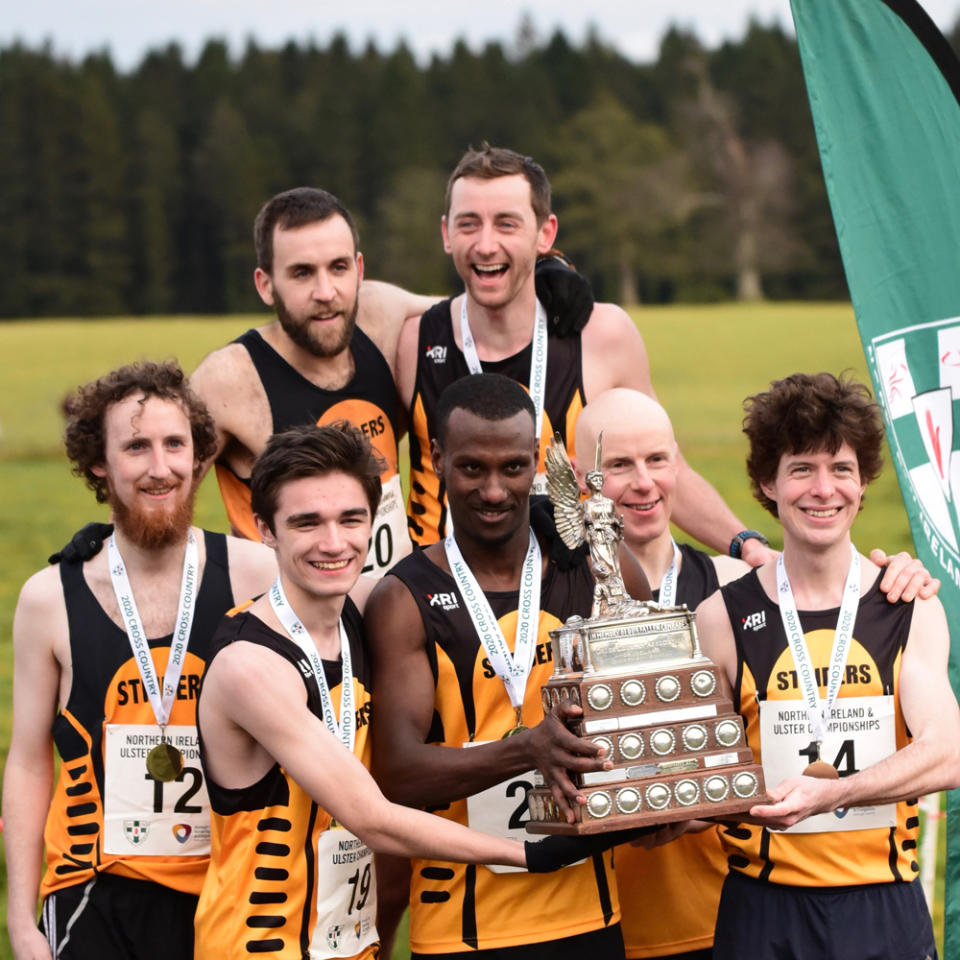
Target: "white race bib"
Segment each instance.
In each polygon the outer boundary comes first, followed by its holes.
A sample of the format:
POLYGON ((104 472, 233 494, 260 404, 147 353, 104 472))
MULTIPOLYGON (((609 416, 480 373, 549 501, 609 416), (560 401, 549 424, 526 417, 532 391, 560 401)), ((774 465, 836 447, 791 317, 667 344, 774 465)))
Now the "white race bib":
POLYGON ((412 549, 399 474, 395 475, 383 484, 381 500, 372 527, 370 548, 362 572, 369 576, 380 578, 401 558, 411 552, 412 549))
POLYGON ((344 828, 337 827, 325 830, 317 842, 317 919, 310 947, 310 960, 324 960, 337 957, 352 957, 379 939, 375 924, 377 904, 373 852, 360 840, 344 828))
MULTIPOLYGON (((482 791, 466 798, 468 823, 469 827, 492 836, 516 840, 520 842, 531 839, 524 826, 529 817, 527 802, 527 790, 543 783, 535 769, 513 776, 482 791)), ((526 872, 525 868, 506 865, 484 865, 494 873, 526 872)), ((489 741, 473 741, 462 745, 469 748, 489 741)))
MULTIPOLYGON (((821 759, 835 767, 842 777, 857 772, 893 754, 896 750, 895 713, 894 697, 888 696, 846 697, 837 699, 821 748, 821 759)), ((808 754, 812 736, 804 700, 760 700, 760 727, 764 778, 768 786, 774 786, 788 778, 801 775, 805 767, 815 759, 808 754)), ((852 807, 810 817, 782 832, 795 833, 818 833, 894 827, 896 823, 896 803, 877 806, 852 807)))
POLYGON ((170 724, 166 729, 166 739, 184 755, 184 768, 175 780, 168 782, 155 781, 146 770, 146 757, 149 750, 160 742, 160 728, 153 724, 131 725, 107 724, 104 728, 104 852, 108 854, 147 856, 210 856, 209 800, 201 768, 196 726, 170 724))

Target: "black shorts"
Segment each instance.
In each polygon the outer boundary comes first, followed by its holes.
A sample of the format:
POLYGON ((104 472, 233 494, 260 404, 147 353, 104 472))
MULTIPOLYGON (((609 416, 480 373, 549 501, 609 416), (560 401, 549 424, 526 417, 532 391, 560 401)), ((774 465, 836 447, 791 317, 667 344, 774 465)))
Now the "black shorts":
POLYGON ((40 928, 48 940, 55 960, 167 960, 193 957, 194 933, 193 924, 198 898, 152 882, 100 874, 88 881, 59 890, 43 900, 40 928))
POLYGON ((507 947, 439 954, 411 953, 411 960, 466 960, 471 957, 480 960, 624 960, 624 947, 619 923, 609 927, 566 938, 507 947))
POLYGON ((841 960, 929 960, 937 956, 930 916, 919 881, 866 884, 852 887, 796 887, 759 881, 731 870, 723 884, 714 942, 714 960, 841 960))

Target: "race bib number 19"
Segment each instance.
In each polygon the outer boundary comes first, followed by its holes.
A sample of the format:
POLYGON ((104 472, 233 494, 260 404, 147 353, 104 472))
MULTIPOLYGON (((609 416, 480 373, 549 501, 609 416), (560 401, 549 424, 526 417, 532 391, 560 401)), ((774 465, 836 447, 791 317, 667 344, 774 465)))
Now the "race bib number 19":
POLYGON ((201 769, 196 726, 173 725, 167 726, 167 739, 183 754, 185 766, 175 781, 163 782, 154 779, 146 769, 146 757, 152 747, 160 743, 160 729, 155 725, 127 725, 107 724, 104 729, 105 788, 104 793, 104 851, 109 854, 149 856, 208 856, 210 851, 209 801, 201 769))
MULTIPOLYGON (((879 697, 842 697, 838 699, 820 751, 820 759, 832 764, 841 777, 850 775, 893 754, 896 750, 895 709, 892 695, 879 697)), ((800 776, 807 765, 817 759, 811 748, 812 737, 804 702, 799 700, 767 700, 760 702, 760 724, 764 778, 768 786, 773 786, 788 778, 800 776)), ((782 832, 793 833, 809 833, 847 831, 896 826, 896 804, 847 808, 810 817, 782 832)))
POLYGON ((358 838, 342 827, 332 826, 319 836, 317 855, 317 919, 310 949, 311 960, 339 957, 353 957, 379 938, 375 925, 377 898, 372 851, 358 838))

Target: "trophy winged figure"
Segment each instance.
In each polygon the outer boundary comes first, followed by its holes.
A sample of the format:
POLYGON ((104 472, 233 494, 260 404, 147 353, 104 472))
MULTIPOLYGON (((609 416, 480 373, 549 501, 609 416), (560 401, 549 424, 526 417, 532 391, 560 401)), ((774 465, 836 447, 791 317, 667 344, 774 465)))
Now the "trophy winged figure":
POLYGON ((559 434, 555 434, 546 454, 546 473, 549 496, 553 504, 557 530, 566 546, 574 549, 587 540, 595 582, 591 619, 613 615, 631 600, 625 589, 619 564, 619 548, 623 535, 623 519, 616 514, 614 502, 602 494, 603 474, 601 469, 602 455, 602 432, 597 441, 594 469, 586 473, 585 479, 590 495, 581 502, 579 487, 574 470, 559 434))

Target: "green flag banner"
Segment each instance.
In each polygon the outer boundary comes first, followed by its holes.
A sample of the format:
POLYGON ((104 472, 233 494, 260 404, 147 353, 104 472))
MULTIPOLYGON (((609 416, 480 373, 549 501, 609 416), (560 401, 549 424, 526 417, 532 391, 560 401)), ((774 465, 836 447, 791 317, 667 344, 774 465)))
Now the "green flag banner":
MULTIPOLYGON (((878 400, 884 406, 888 436, 918 555, 943 585, 941 593, 953 634, 949 673, 955 691, 960 690, 960 64, 945 40, 916 0, 790 0, 827 188, 853 306, 878 400)), ((960 830, 948 831, 946 957, 960 957, 960 830)), ((948 822, 960 825, 960 790, 948 795, 948 822)))

